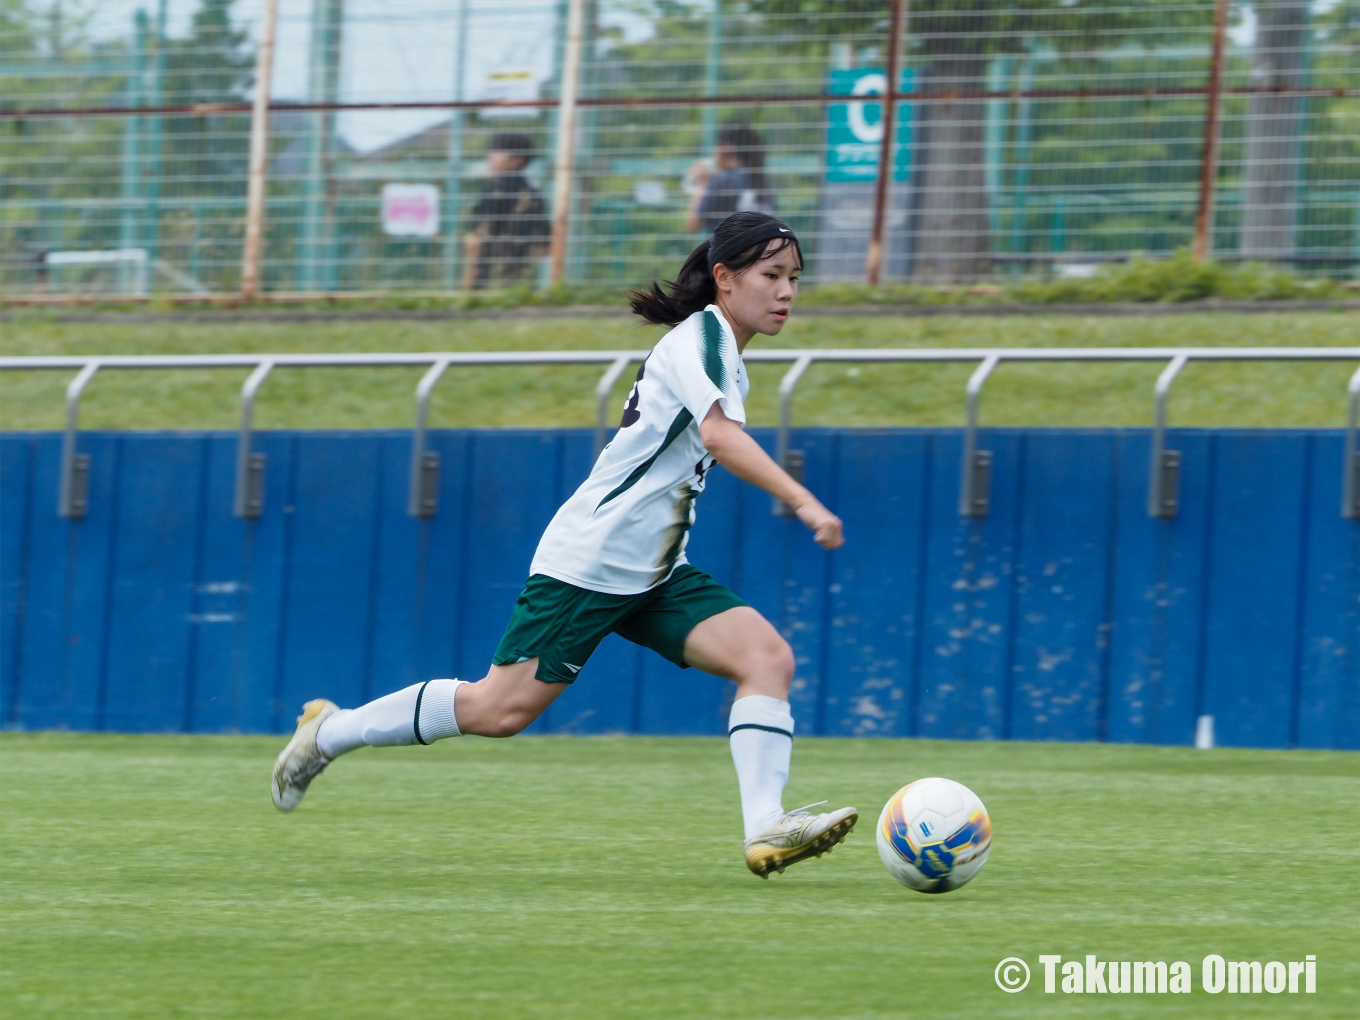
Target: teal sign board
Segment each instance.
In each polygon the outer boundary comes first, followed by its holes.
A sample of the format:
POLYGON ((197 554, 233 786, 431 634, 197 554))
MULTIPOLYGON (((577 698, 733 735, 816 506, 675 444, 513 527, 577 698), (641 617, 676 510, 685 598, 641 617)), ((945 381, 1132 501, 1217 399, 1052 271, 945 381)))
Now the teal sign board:
MULTIPOLYGON (((826 180, 830 182, 872 182, 877 180, 883 133, 883 103, 863 99, 829 104, 826 158, 826 180)), ((834 96, 866 96, 881 95, 886 91, 887 77, 882 68, 832 69, 827 90, 834 96)), ((907 181, 910 168, 910 148, 913 108, 908 102, 897 105, 895 137, 893 152, 893 181, 907 181)), ((913 68, 903 68, 900 75, 900 91, 906 93, 912 90, 913 68)))

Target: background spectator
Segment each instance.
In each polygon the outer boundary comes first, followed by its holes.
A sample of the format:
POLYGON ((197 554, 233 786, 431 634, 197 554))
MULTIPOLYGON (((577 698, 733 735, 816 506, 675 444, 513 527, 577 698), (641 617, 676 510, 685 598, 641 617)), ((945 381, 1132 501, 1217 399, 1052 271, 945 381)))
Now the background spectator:
POLYGON ((766 180, 763 139, 753 128, 743 122, 725 126, 719 133, 712 162, 701 160, 695 163, 688 174, 697 187, 688 213, 687 228, 690 232, 703 231, 710 234, 721 221, 734 212, 751 211, 775 214, 775 200, 766 180))
POLYGON ((522 281, 533 259, 545 250, 551 234, 545 204, 540 194, 522 173, 534 153, 533 141, 523 133, 502 133, 493 137, 487 155, 487 164, 491 177, 474 207, 469 231, 465 237, 464 287, 472 289, 485 287, 493 283, 510 284, 522 281))

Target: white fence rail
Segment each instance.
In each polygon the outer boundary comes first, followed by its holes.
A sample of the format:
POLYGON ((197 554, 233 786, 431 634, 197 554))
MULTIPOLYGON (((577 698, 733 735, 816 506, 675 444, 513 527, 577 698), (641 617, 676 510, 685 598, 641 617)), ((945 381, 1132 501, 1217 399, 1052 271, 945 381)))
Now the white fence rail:
MULTIPOLYGON (((242 389, 234 511, 240 518, 258 518, 263 512, 264 455, 252 450, 254 402, 258 392, 274 368, 363 367, 427 367, 416 389, 407 511, 417 517, 434 516, 439 455, 425 449, 429 403, 438 380, 451 368, 466 366, 607 365, 596 389, 595 450, 602 451, 608 432, 608 400, 614 384, 630 365, 645 360, 648 350, 465 352, 358 354, 283 354, 0 357, 0 370, 77 370, 66 391, 66 426, 62 450, 58 513, 66 518, 83 518, 87 508, 89 456, 79 452, 79 404, 87 385, 103 370, 253 369, 242 389)), ((1154 389, 1153 439, 1148 488, 1148 513, 1155 518, 1176 517, 1179 506, 1180 453, 1166 448, 1168 400, 1174 379, 1190 362, 1360 362, 1360 347, 1330 347, 837 349, 773 349, 746 351, 743 359, 752 363, 792 363, 780 383, 776 458, 795 474, 801 470, 802 454, 789 446, 793 397, 799 380, 813 363, 977 363, 964 392, 967 409, 958 511, 966 517, 985 517, 988 512, 992 452, 979 447, 979 406, 983 385, 1002 363, 1057 363, 1166 362, 1154 389)), ((1360 521, 1360 366, 1348 381, 1341 516, 1360 521)), ((777 503, 775 513, 788 512, 777 503)))

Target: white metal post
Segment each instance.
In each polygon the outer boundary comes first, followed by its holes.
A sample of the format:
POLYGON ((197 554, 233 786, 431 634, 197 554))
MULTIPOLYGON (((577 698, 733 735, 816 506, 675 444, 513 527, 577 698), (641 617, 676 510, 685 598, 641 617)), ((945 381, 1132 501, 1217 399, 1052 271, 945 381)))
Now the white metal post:
POLYGON ((550 283, 555 285, 561 282, 564 274, 568 237, 574 154, 576 111, 583 45, 585 0, 569 0, 567 30, 564 42, 563 68, 559 101, 555 161, 553 219, 550 255, 550 283))
POLYGON ((412 440, 412 450, 408 491, 408 514, 414 517, 433 517, 437 509, 437 484, 439 465, 438 454, 426 451, 425 442, 428 420, 428 408, 433 389, 450 364, 448 358, 437 360, 424 374, 415 390, 416 406, 416 420, 412 440))
POLYGON ((1189 360, 1186 353, 1177 353, 1159 376, 1155 386, 1155 415, 1151 446, 1151 460, 1148 493, 1148 515, 1155 518, 1172 518, 1177 516, 1179 505, 1179 484, 1180 456, 1178 451, 1166 451, 1165 436, 1167 425, 1167 407, 1171 386, 1189 360))
POLYGON ((256 88, 252 112, 251 136, 248 177, 248 192, 240 293, 243 300, 252 300, 257 296, 259 285, 264 206, 266 194, 269 135, 269 109, 277 11, 277 0, 266 0, 261 39, 257 52, 255 83, 256 88))
POLYGON ((1344 444, 1344 464, 1342 517, 1360 521, 1360 374, 1358 368, 1348 383, 1348 418, 1344 444))
MULTIPOLYGON (((446 290, 455 290, 460 278, 463 245, 462 200, 464 165, 463 138, 466 115, 462 108, 451 110, 446 149, 447 166, 443 202, 445 211, 444 264, 444 281, 446 290)), ((462 103, 466 97, 466 77, 469 0, 460 0, 457 22, 458 28, 457 44, 454 53, 454 102, 462 103)))
POLYGON ((991 451, 978 451, 977 443, 980 395, 984 384, 1001 361, 1001 353, 992 353, 985 356, 971 376, 966 387, 966 423, 964 432, 960 487, 959 514, 966 517, 987 517, 990 509, 990 485, 991 451))
POLYGON ((75 519, 84 518, 87 509, 89 461, 88 456, 81 456, 77 450, 77 436, 80 400, 84 390, 101 366, 99 361, 94 360, 85 364, 68 385, 66 393, 66 424, 61 453, 61 473, 59 481, 58 516, 75 519))
POLYGON ((238 435, 234 512, 236 516, 249 519, 259 518, 263 509, 263 474, 265 462, 263 454, 254 454, 251 449, 253 433, 253 408, 257 392, 276 364, 273 360, 266 358, 259 362, 243 386, 241 404, 241 423, 238 435))

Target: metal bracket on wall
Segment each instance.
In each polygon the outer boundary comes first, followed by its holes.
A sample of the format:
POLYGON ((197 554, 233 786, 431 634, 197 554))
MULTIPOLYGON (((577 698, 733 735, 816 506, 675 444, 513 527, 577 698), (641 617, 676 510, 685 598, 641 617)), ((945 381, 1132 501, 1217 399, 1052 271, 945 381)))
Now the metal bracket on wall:
POLYGON ((257 519, 262 516, 264 504, 264 485, 266 461, 266 454, 253 451, 249 456, 246 469, 244 511, 238 515, 248 519, 257 519))
POLYGON ((1343 494, 1342 517, 1353 520, 1360 520, 1360 435, 1360 368, 1350 378, 1348 386, 1348 422, 1344 445, 1343 478, 1343 494))
POLYGON ((253 407, 257 392, 275 365, 271 359, 260 362, 243 385, 241 421, 238 442, 234 512, 236 516, 246 519, 257 519, 262 516, 264 507, 264 485, 266 465, 266 454, 251 452, 253 407))
POLYGON ((439 454, 425 449, 429 402, 433 388, 450 364, 450 360, 445 358, 437 361, 424 373, 416 388, 416 418, 412 441, 412 451, 408 492, 408 515, 420 518, 433 518, 438 512, 439 454))
POLYGON ((424 451, 413 468, 412 487, 408 502, 408 511, 410 515, 419 518, 434 518, 438 511, 438 493, 440 470, 440 456, 437 452, 424 451))
POLYGON ((1150 482, 1150 516, 1166 519, 1176 518, 1179 511, 1180 484, 1182 463, 1182 452, 1178 450, 1163 450, 1153 464, 1153 476, 1150 482))
POLYGON ((992 452, 977 449, 978 415, 981 390, 987 379, 1000 362, 1000 356, 993 354, 984 358, 970 378, 966 388, 967 407, 961 470, 959 513, 963 517, 982 518, 988 516, 990 509, 990 486, 992 463, 992 452))
POLYGON ((605 446, 608 429, 608 403, 613 386, 634 359, 630 354, 618 358, 612 362, 597 384, 595 392, 596 400, 596 422, 594 434, 594 459, 598 459, 605 446))
POLYGON ((69 519, 83 519, 88 511, 89 472, 91 464, 89 455, 76 452, 80 398, 84 389, 101 367, 99 361, 90 361, 84 365, 68 386, 66 393, 66 427, 63 440, 58 502, 58 514, 69 519))
POLYGON ((1172 519, 1178 515, 1182 451, 1165 449, 1165 436, 1167 420, 1167 405, 1171 386, 1190 358, 1185 354, 1179 354, 1172 358, 1159 376, 1155 386, 1155 419, 1152 437, 1148 503, 1148 515, 1155 518, 1172 519))
MULTIPOLYGON (((800 484, 804 482, 806 463, 805 451, 794 449, 786 451, 780 462, 785 471, 800 484)), ((795 516, 793 508, 782 500, 774 499, 773 508, 775 514, 780 517, 791 518, 795 516)))
MULTIPOLYGON (((812 355, 802 355, 796 359, 781 381, 779 388, 779 421, 776 439, 776 462, 801 484, 805 471, 806 459, 803 450, 790 450, 791 406, 795 387, 813 360, 812 355)), ((793 508, 778 498, 772 500, 772 511, 774 515, 787 518, 794 516, 793 508)))

